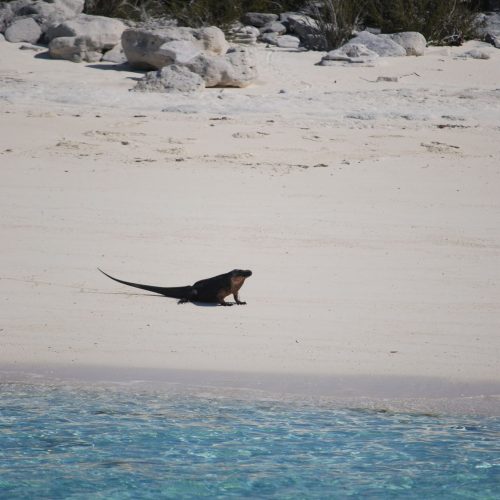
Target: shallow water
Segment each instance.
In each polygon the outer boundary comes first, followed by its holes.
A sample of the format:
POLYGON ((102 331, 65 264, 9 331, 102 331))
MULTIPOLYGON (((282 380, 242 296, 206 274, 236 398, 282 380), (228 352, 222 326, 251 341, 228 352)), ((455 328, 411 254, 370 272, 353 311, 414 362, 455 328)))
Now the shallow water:
POLYGON ((16 499, 25 498, 75 499, 174 498, 371 498, 497 498, 500 490, 500 417, 437 416, 335 408, 323 405, 236 399, 163 392, 125 390, 107 387, 75 387, 60 385, 30 385, 17 383, 0 385, 0 498, 16 499))

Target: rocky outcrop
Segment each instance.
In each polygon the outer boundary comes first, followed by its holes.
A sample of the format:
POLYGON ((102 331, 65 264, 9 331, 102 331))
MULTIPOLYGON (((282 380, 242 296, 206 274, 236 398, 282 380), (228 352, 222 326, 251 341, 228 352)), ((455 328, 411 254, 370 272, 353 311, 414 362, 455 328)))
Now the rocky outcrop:
POLYGON ((184 54, 190 45, 194 57, 201 51, 217 55, 225 54, 228 48, 223 32, 216 27, 212 27, 196 29, 180 27, 168 27, 160 29, 126 29, 122 35, 122 45, 129 64, 134 67, 142 69, 159 69, 165 66, 176 63, 176 54, 180 51, 179 47, 184 47, 184 54), (172 42, 188 42, 183 44, 172 44, 172 42))
POLYGON ((243 47, 235 47, 229 48, 222 31, 214 27, 196 29, 180 27, 169 27, 162 29, 147 30, 143 29, 127 29, 122 36, 122 45, 129 64, 137 68, 158 69, 174 64, 180 66, 184 66, 201 77, 207 87, 219 86, 224 87, 246 87, 255 80, 257 76, 255 56, 250 49, 243 47))
POLYGON ((185 67, 173 64, 165 67, 157 71, 149 72, 138 82, 132 90, 134 91, 147 92, 185 93, 192 93, 202 91, 205 87, 205 82, 202 78, 185 67))

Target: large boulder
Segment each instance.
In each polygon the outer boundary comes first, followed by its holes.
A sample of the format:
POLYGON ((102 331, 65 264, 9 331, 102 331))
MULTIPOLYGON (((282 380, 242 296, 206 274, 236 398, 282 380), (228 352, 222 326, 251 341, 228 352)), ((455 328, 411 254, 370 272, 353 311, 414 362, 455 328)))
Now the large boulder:
POLYGON ((223 56, 214 55, 206 52, 201 53, 186 65, 191 71, 201 76, 205 82, 206 87, 245 87, 251 84, 257 77, 256 63, 253 51, 244 47, 233 47, 223 56))
POLYGON ((392 40, 402 46, 406 51, 406 55, 411 56, 421 56, 424 54, 427 43, 425 37, 421 34, 417 32, 400 32, 393 34, 389 35, 392 40))
POLYGON ((121 20, 100 16, 96 16, 81 14, 73 19, 68 20, 48 29, 45 35, 46 39, 50 42, 54 39, 61 37, 83 37, 91 41, 93 47, 102 51, 109 50, 119 43, 123 32, 127 28, 121 20))
POLYGON ((190 51, 189 46, 194 47, 193 52, 197 50, 216 55, 225 54, 229 46, 222 31, 215 27, 195 29, 183 27, 168 27, 159 29, 126 29, 122 35, 122 45, 129 64, 134 67, 142 69, 158 69, 176 62, 180 50, 190 51), (188 42, 188 43, 173 45, 172 42, 188 42))
POLYGON ((186 67, 173 64, 152 72, 148 72, 135 86, 132 90, 136 91, 147 92, 187 93, 199 92, 205 88, 205 83, 202 77, 192 72, 186 67))
POLYGON ((406 56, 406 49, 391 39, 389 35, 377 35, 370 33, 367 31, 362 31, 355 37, 349 41, 346 45, 360 44, 382 57, 389 57, 406 56))
POLYGON ((10 42, 25 42, 34 44, 38 42, 42 34, 42 30, 38 24, 34 19, 28 17, 26 18, 15 18, 14 20, 5 31, 5 39, 10 42))
POLYGON ((260 28, 271 22, 277 21, 279 16, 275 14, 269 13, 264 13, 248 12, 243 16, 242 20, 243 24, 244 24, 260 28))

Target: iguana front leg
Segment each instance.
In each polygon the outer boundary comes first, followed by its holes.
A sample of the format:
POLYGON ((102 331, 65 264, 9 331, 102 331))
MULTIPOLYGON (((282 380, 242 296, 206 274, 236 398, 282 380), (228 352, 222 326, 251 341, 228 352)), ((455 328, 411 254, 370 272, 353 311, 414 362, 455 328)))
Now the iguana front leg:
POLYGON ((233 294, 234 299, 236 303, 236 304, 241 305, 246 305, 246 302, 242 301, 239 300, 238 292, 237 292, 233 294))

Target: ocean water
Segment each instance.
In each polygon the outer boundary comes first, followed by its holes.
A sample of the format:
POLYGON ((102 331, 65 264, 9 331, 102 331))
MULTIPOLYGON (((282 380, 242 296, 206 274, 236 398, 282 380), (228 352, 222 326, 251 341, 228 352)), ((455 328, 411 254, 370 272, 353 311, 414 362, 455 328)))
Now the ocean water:
POLYGON ((385 411, 341 409, 324 404, 292 403, 140 390, 17 383, 0 384, 0 499, 118 499, 273 498, 286 499, 383 498, 500 499, 500 417, 478 417, 393 413, 385 411))

